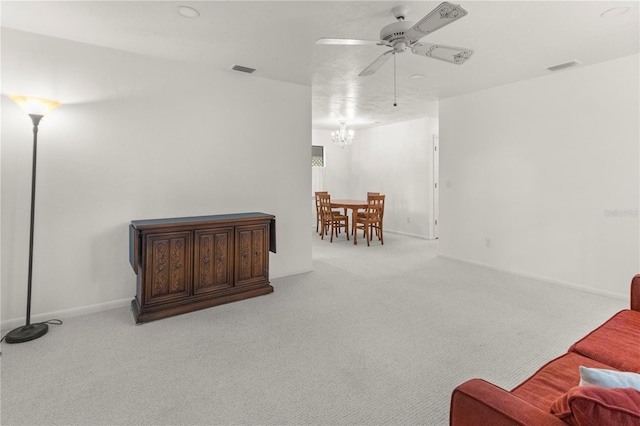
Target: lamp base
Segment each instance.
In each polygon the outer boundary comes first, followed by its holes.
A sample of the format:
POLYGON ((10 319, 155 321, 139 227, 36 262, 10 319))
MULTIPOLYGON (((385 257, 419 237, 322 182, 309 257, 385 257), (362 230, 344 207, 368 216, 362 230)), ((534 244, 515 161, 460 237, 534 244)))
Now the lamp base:
POLYGON ((20 327, 13 330, 8 333, 5 338, 6 343, 20 343, 36 339, 44 335, 48 332, 48 325, 45 323, 37 323, 20 327))

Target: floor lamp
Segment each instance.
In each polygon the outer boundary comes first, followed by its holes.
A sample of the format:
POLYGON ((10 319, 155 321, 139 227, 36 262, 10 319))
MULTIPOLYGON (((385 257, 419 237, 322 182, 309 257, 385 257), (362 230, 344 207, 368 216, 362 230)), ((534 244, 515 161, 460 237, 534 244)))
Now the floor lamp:
POLYGON ((54 109, 61 105, 59 102, 43 98, 39 98, 17 95, 13 95, 9 97, 20 106, 30 117, 33 123, 33 152, 32 175, 31 207, 28 276, 26 321, 26 325, 22 326, 11 331, 6 335, 5 340, 8 343, 20 343, 36 339, 47 333, 49 326, 45 323, 41 323, 31 324, 30 318, 31 314, 32 267, 33 259, 34 223, 36 179, 37 141, 38 126, 41 119, 54 109))

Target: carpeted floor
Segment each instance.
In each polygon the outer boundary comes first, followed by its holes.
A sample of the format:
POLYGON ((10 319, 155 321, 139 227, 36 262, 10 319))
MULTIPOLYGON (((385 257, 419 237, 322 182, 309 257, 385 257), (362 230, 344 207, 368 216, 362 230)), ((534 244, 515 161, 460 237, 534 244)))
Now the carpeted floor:
POLYGON ((1 420, 6 425, 447 425, 450 390, 471 377, 482 377, 504 388, 514 387, 546 361, 564 352, 572 343, 619 310, 627 307, 628 303, 437 257, 437 243, 386 233, 384 247, 378 243, 353 245, 341 236, 332 244, 314 235, 314 272, 272 280, 273 294, 136 326, 127 308, 67 319, 62 326, 51 326, 48 335, 29 343, 1 346, 1 420))

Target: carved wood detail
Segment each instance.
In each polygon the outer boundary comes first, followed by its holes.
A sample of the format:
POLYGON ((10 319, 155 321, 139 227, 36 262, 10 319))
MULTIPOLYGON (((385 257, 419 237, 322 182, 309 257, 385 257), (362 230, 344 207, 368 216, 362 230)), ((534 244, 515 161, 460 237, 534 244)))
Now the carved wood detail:
POLYGON ((221 228, 223 229, 199 230, 195 231, 196 239, 196 264, 200 266, 195 269, 194 284, 194 292, 197 294, 204 292, 231 287, 232 283, 231 269, 232 267, 232 234, 233 228, 221 228))
POLYGON ((268 230, 267 225, 258 225, 254 226, 248 226, 238 227, 237 232, 237 239, 239 243, 239 249, 237 254, 238 264, 236 274, 236 285, 248 285, 263 279, 268 276, 268 238, 266 237, 268 230))
POLYGON ((214 282, 214 264, 212 260, 213 258, 213 235, 206 234, 200 236, 198 240, 200 251, 200 278, 196 284, 198 288, 212 286, 214 282))
POLYGON ((152 279, 153 283, 151 297, 153 298, 167 294, 168 291, 166 267, 167 260, 168 242, 167 240, 158 240, 153 242, 153 246, 152 250, 153 256, 152 279))
POLYGON ((239 231, 240 253, 240 266, 238 276, 240 281, 241 280, 251 279, 251 258, 250 254, 251 250, 251 231, 239 231))
POLYGON ((184 296, 190 294, 191 279, 190 274, 190 260, 191 256, 190 243, 191 237, 189 232, 175 232, 169 233, 149 235, 147 244, 149 245, 148 281, 145 285, 148 293, 147 299, 151 303, 158 303, 184 296))
POLYGON ((215 260, 215 282, 221 285, 229 285, 230 276, 229 275, 230 237, 230 233, 220 233, 215 235, 215 254, 214 252, 215 260))
POLYGON ((263 275, 263 269, 264 269, 262 252, 264 245, 264 229, 260 228, 252 231, 252 252, 253 256, 252 269, 252 277, 257 277, 263 275))

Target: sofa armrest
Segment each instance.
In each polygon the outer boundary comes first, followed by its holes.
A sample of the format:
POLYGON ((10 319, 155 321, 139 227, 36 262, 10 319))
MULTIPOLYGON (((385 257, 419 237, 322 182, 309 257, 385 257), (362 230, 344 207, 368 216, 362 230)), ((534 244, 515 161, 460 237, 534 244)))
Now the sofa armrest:
POLYGON ((518 425, 555 426, 567 426, 564 422, 552 414, 544 411, 532 405, 507 391, 481 379, 472 379, 456 387, 452 393, 450 409, 450 426, 508 426, 518 425))
POLYGON ((640 274, 638 274, 633 277, 631 284, 630 297, 630 308, 633 310, 640 311, 640 274))

